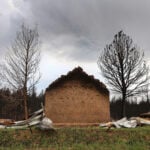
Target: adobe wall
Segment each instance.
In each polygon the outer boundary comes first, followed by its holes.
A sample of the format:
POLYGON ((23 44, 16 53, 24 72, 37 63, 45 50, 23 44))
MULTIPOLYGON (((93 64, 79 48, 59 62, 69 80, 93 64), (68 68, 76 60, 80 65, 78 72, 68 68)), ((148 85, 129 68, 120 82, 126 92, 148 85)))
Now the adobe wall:
POLYGON ((46 92, 45 105, 45 110, 46 116, 50 118, 55 123, 94 123, 105 122, 110 120, 110 119, 109 96, 100 94, 101 93, 97 91, 94 86, 90 85, 83 85, 78 81, 68 81, 60 87, 59 88, 55 88, 51 90, 46 92))

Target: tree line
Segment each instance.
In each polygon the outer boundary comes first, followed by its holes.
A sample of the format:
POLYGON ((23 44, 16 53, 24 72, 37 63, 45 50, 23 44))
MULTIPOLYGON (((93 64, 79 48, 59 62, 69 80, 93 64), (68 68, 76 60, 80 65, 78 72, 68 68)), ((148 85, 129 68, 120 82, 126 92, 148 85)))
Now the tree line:
MULTIPOLYGON (((24 102, 23 100, 21 91, 18 91, 12 92, 7 88, 8 89, 4 88, 0 89, 0 118, 8 118, 16 120, 20 120, 25 119, 24 110, 24 102)), ((36 111, 40 109, 41 109, 41 104, 44 104, 45 95, 43 91, 42 91, 38 96, 34 90, 29 94, 27 95, 28 113, 31 114, 36 111)))
MULTIPOLYGON (((142 97, 140 101, 135 99, 132 99, 131 97, 130 101, 126 101, 125 106, 125 115, 127 118, 139 116, 140 114, 149 112, 150 110, 150 99, 146 97, 142 97)), ((121 108, 122 104, 122 100, 121 96, 120 98, 117 98, 113 97, 110 103, 110 111, 111 117, 113 120, 117 120, 122 118, 122 108, 121 110, 122 106, 121 108)))
MULTIPOLYGON (((20 120, 25 119, 24 116, 24 105, 23 100, 21 96, 19 91, 15 92, 12 93, 9 89, 7 89, 3 88, 5 89, 0 89, 0 118, 8 118, 16 120, 20 120)), ((143 97, 141 100, 141 101, 131 99, 125 103, 125 107, 126 111, 125 113, 126 117, 129 117, 138 116, 143 113, 150 111, 150 101, 149 97, 143 97)), ((27 100, 28 106, 28 110, 29 114, 31 114, 35 111, 41 108, 41 103, 45 104, 44 103, 45 99, 45 93, 43 92, 41 92, 38 96, 34 90, 33 92, 28 95, 28 102, 27 100)), ((120 98, 117 98, 113 97, 110 102, 110 113, 111 117, 113 120, 117 120, 122 118, 122 112, 121 108, 122 104, 122 100, 120 96, 120 98)))

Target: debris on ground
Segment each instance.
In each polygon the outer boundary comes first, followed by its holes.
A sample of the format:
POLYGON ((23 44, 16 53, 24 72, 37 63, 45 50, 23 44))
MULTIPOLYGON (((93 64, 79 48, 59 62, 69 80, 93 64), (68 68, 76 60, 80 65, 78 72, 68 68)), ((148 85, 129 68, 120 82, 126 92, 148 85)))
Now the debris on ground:
POLYGON ((117 121, 114 121, 105 123, 101 123, 100 126, 103 127, 107 127, 109 129, 113 127, 116 128, 123 128, 121 127, 128 128, 134 128, 138 126, 149 125, 150 125, 150 120, 145 118, 139 117, 132 117, 128 119, 126 118, 127 117, 123 118, 117 121))
POLYGON ((7 128, 5 129, 9 128, 18 129, 29 128, 33 126, 37 127, 43 130, 46 129, 46 130, 51 129, 53 129, 53 123, 49 118, 45 117, 44 110, 42 107, 41 109, 37 111, 30 115, 30 117, 26 120, 19 121, 15 121, 10 119, 0 119, 0 128, 7 128))
POLYGON ((149 120, 150 120, 150 112, 146 113, 144 113, 140 114, 140 117, 145 118, 149 120))
POLYGON ((10 125, 14 124, 14 120, 10 119, 0 119, 0 125, 10 125))
POLYGON ((39 125, 38 126, 39 129, 44 130, 55 129, 53 127, 53 123, 49 118, 45 117, 41 120, 41 121, 39 125))

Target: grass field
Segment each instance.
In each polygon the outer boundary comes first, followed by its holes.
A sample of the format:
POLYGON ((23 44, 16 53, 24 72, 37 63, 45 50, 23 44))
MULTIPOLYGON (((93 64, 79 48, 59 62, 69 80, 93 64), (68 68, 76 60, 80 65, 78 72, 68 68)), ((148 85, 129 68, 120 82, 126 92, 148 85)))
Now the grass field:
POLYGON ((5 129, 1 129, 0 132, 0 149, 17 150, 25 149, 32 150, 30 149, 41 150, 48 150, 46 149, 55 150, 109 150, 149 150, 150 148, 150 127, 140 127, 133 129, 113 129, 108 132, 104 129, 97 127, 86 127, 82 128, 76 127, 64 128, 56 129, 56 131, 42 131, 35 129, 33 129, 33 133, 31 135, 30 130, 27 129, 23 130, 5 129))

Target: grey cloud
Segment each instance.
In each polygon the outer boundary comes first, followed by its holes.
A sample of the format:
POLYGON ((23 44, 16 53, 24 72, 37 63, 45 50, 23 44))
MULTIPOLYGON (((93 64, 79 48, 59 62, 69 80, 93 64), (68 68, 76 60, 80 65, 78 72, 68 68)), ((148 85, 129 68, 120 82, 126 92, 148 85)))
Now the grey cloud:
POLYGON ((22 17, 22 16, 11 8, 10 1, 6 1, 2 0, 1 2, 0 11, 0 27, 1 31, 0 38, 0 57, 2 57, 6 54, 5 53, 9 48, 15 37, 16 32, 20 26, 23 18, 22 17))
POLYGON ((133 38, 133 41, 138 44, 141 48, 146 50, 146 54, 149 54, 148 50, 150 47, 149 37, 150 33, 149 26, 150 28, 150 1, 148 0, 109 0, 41 0, 22 0, 23 5, 17 0, 15 0, 14 3, 18 9, 22 12, 22 16, 16 15, 12 15, 13 20, 11 20, 11 30, 14 31, 13 28, 18 27, 19 22, 25 20, 32 25, 36 23, 38 24, 41 37, 44 44, 49 45, 49 49, 50 53, 58 57, 67 58, 78 61, 96 61, 99 53, 106 45, 112 41, 113 37, 118 31, 122 29, 129 35, 133 38))
MULTIPOLYGON (((64 52, 63 55, 67 57, 81 61, 81 60, 86 61, 96 61, 99 50, 104 48, 107 43, 111 42, 113 35, 121 29, 125 30, 128 34, 138 39, 138 37, 144 30, 148 31, 143 34, 143 37, 149 35, 149 31, 150 22, 148 19, 150 15, 150 1, 146 0, 142 1, 132 0, 123 1, 119 0, 101 0, 103 1, 95 0, 49 0, 44 0, 42 1, 39 0, 35 1, 30 1, 31 7, 31 11, 35 20, 36 20, 41 28, 41 33, 43 33, 43 37, 47 37, 44 40, 48 42, 55 41, 60 46, 70 46, 70 42, 75 47, 69 51, 64 52), (62 35, 69 35, 70 39, 67 41, 62 35), (59 43, 58 38, 62 36, 62 43, 59 43), (93 40, 95 45, 93 48, 93 40), (75 39, 75 41, 70 41, 73 40, 75 39)), ((144 47, 150 47, 149 42, 148 44, 141 39, 142 46, 145 45, 144 47)), ((59 49, 57 52, 59 53, 59 49)))
POLYGON ((72 39, 71 38, 70 36, 71 41, 72 42, 70 42, 66 45, 60 44, 58 47, 58 43, 54 44, 56 48, 55 51, 57 48, 58 52, 58 53, 55 54, 58 56, 62 58, 62 57, 66 59, 71 60, 85 62, 94 61, 92 60, 96 61, 98 48, 99 48, 94 41, 89 40, 86 38, 82 37, 75 39, 76 38, 72 39), (61 53, 59 53, 60 52, 61 50, 61 53))

